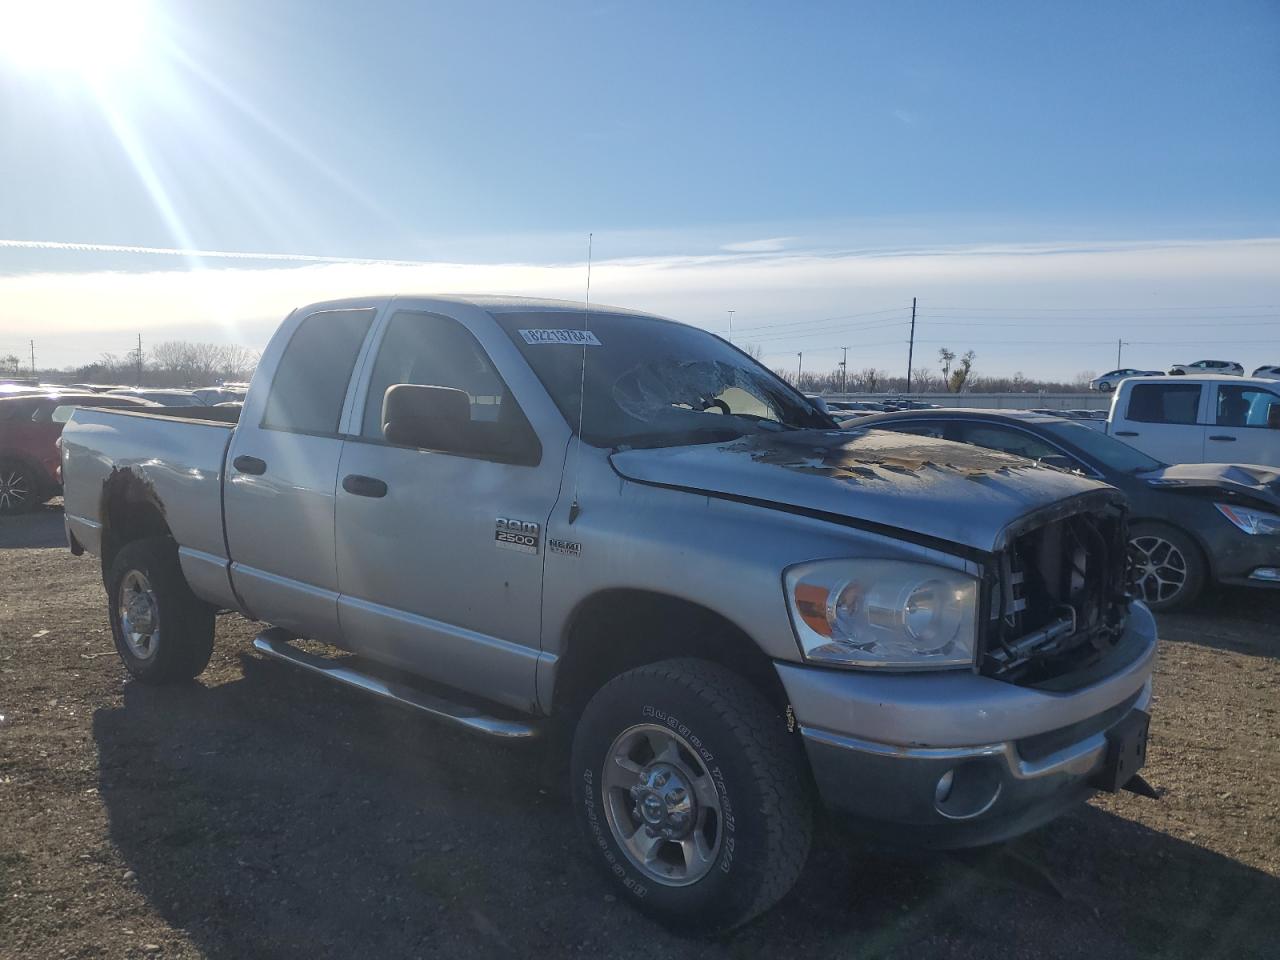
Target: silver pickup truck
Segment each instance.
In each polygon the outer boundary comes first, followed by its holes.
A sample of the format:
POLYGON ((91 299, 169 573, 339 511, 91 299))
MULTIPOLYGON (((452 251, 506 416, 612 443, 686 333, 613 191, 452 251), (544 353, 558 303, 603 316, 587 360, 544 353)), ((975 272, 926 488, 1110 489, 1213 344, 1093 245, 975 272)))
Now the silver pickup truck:
POLYGON ((1042 824, 1100 790, 1141 789, 1156 634, 1150 612, 1128 594, 1124 504, 1110 486, 964 444, 869 430, 841 430, 813 403, 734 346, 700 329, 622 309, 510 298, 379 297, 318 304, 292 313, 268 345, 241 409, 77 410, 63 435, 66 525, 71 550, 100 555, 117 649, 129 671, 142 682, 190 681, 207 665, 219 608, 265 622, 257 650, 488 736, 565 745, 575 810, 590 852, 631 902, 668 923, 703 932, 727 929, 765 910, 789 890, 805 865, 817 801, 881 842, 939 848, 994 843, 1042 824))

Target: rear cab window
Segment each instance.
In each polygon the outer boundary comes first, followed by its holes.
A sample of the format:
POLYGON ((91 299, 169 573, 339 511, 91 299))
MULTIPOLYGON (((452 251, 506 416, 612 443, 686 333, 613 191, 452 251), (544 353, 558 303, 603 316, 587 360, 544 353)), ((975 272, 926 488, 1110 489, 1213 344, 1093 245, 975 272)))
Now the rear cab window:
POLYGON ((1201 384, 1141 383, 1132 386, 1125 415, 1127 420, 1146 423, 1197 424, 1202 388, 1201 384))
POLYGON ((337 435, 343 404, 358 354, 372 323, 374 309, 362 309, 321 311, 310 315, 296 328, 275 371, 261 424, 263 429, 327 436, 337 435))

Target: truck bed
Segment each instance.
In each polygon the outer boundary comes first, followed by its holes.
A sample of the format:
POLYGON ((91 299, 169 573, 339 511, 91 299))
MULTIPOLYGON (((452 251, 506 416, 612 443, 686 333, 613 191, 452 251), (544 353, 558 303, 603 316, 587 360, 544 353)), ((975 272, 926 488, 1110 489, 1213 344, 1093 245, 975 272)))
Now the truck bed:
POLYGON ((104 493, 113 486, 128 485, 130 502, 145 500, 158 506, 179 545, 183 570, 196 593, 218 603, 230 597, 222 508, 222 482, 226 457, 239 409, 199 407, 137 410, 93 408, 77 408, 62 433, 65 520, 69 537, 92 554, 101 555, 104 539, 109 539, 112 518, 103 514, 104 493))

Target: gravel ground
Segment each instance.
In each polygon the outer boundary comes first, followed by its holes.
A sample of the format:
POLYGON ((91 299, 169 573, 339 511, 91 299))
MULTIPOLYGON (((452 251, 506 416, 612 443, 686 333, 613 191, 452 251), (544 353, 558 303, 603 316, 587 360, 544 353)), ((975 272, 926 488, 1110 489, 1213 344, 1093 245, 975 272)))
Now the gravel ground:
POLYGON ((466 737, 260 658, 249 646, 256 627, 236 616, 220 617, 214 661, 196 685, 155 689, 131 682, 113 653, 97 562, 61 547, 59 512, 0 520, 0 938, 0 957, 359 957, 591 955, 662 957, 1145 957, 1280 958, 1280 595, 1230 591, 1213 595, 1195 612, 1161 619, 1162 645, 1147 778, 1164 794, 1158 802, 1125 795, 1101 798, 1028 837, 994 850, 906 862, 868 853, 829 824, 820 828, 811 862, 795 891, 774 911, 724 940, 703 941, 675 938, 618 902, 582 854, 562 792, 537 749, 500 747, 466 737))

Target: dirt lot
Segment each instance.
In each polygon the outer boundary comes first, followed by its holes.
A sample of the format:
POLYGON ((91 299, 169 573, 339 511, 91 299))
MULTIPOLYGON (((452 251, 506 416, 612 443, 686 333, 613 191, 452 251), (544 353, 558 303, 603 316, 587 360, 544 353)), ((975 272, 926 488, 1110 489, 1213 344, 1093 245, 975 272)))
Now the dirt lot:
POLYGON ((1280 596, 1237 591, 1214 596, 1193 614, 1165 617, 1148 778, 1165 794, 1158 803, 1126 795, 1103 798, 1041 831, 996 851, 907 863, 867 853, 828 824, 797 889, 773 912, 725 940, 707 943, 674 938, 616 901, 582 854, 566 806, 540 755, 478 742, 269 662, 250 650, 255 626, 231 615, 221 618, 214 660, 198 684, 161 690, 130 683, 112 651, 97 564, 61 548, 61 516, 53 509, 0 525, 0 957, 360 957, 582 955, 632 957, 1170 957, 1205 958, 1280 957, 1280 596))

